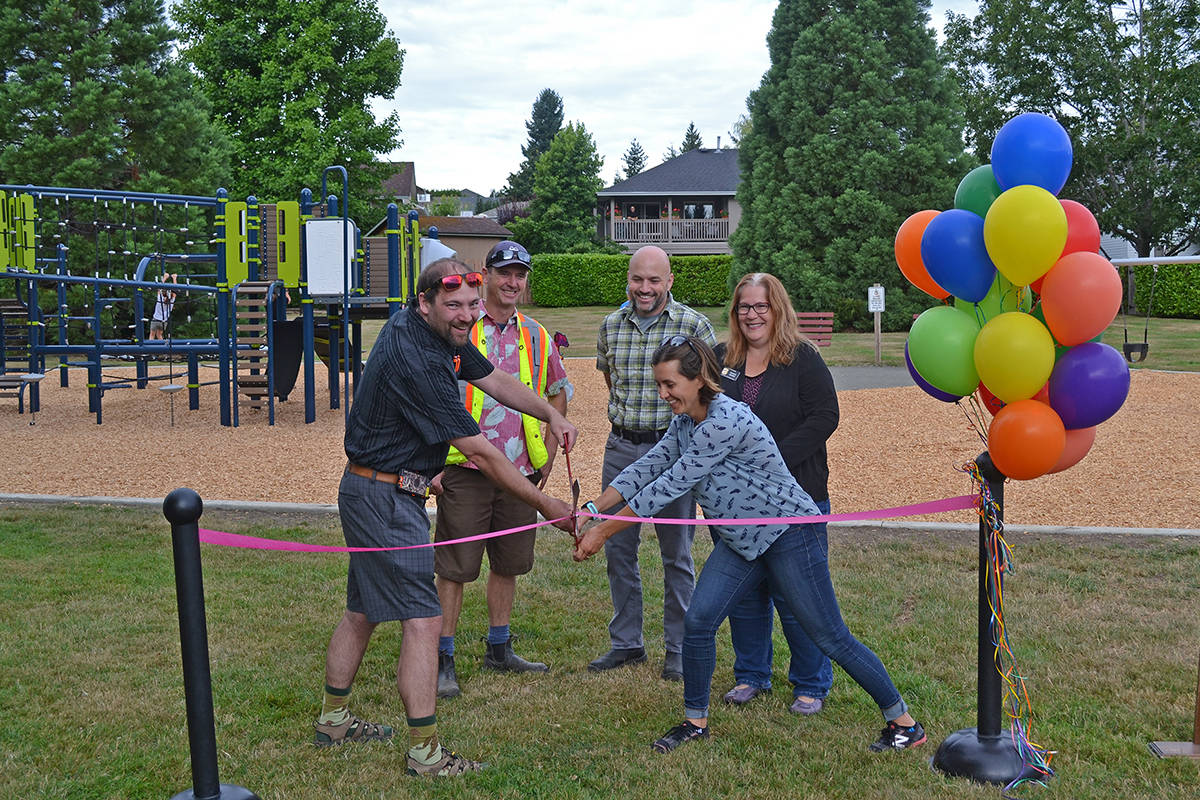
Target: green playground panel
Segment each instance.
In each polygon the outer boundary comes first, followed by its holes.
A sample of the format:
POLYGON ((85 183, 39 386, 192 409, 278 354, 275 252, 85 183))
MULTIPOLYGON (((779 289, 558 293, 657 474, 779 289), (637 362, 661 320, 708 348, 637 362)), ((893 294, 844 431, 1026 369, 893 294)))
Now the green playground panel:
POLYGON ((12 254, 11 241, 12 237, 11 222, 11 212, 7 192, 0 191, 0 270, 7 270, 12 264, 12 254))
POLYGON ((224 204, 225 244, 225 267, 227 283, 232 286, 247 280, 249 275, 247 215, 247 202, 231 201, 224 204))

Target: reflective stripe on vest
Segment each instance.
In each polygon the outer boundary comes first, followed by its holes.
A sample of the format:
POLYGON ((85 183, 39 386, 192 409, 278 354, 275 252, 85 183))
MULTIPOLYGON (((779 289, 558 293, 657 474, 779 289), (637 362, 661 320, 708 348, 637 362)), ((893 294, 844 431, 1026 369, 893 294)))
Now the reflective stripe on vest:
MULTIPOLYGON (((550 345, 549 336, 545 328, 535 321, 539 334, 540 365, 536 385, 533 381, 533 352, 530 330, 525 317, 518 311, 517 318, 519 377, 520 381, 540 397, 544 396, 547 386, 547 367, 550 345)), ((548 460, 548 454, 541 430, 541 420, 526 414, 521 414, 523 431, 528 455, 534 469, 540 469, 548 460)), ((465 405, 477 423, 481 420, 484 392, 467 382, 465 405)), ((471 336, 472 342, 484 357, 488 357, 487 340, 483 333, 483 323, 481 319, 472 327, 471 336)), ((446 464, 463 464, 468 459, 456 448, 451 445, 446 464)))

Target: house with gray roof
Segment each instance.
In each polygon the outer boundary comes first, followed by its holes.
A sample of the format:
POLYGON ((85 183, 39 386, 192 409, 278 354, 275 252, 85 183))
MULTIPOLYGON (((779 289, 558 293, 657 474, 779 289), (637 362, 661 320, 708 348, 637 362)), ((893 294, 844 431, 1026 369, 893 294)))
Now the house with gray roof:
POLYGON ((737 149, 720 149, 701 148, 689 151, 598 192, 599 233, 604 237, 621 245, 629 253, 648 243, 660 246, 670 254, 730 254, 729 235, 736 229, 742 211, 735 198, 740 179, 737 149))

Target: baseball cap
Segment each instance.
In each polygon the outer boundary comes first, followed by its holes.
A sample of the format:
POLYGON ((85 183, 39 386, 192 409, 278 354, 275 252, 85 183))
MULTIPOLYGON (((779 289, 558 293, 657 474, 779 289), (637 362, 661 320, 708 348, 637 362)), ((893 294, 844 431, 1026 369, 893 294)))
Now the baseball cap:
POLYGON ((491 248, 484 263, 486 268, 495 268, 513 265, 523 266, 531 270, 531 257, 525 247, 518 243, 510 240, 505 240, 499 242, 491 248))

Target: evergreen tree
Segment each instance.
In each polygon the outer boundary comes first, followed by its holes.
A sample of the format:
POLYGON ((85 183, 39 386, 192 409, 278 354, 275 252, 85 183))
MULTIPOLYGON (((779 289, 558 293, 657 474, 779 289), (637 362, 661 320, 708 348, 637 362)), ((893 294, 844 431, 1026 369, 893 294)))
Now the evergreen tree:
POLYGON ((892 331, 905 326, 927 298, 901 278, 894 261, 893 242, 898 225, 917 209, 949 207, 957 182, 968 168, 959 136, 961 115, 954 87, 938 58, 925 0, 781 0, 767 41, 772 65, 747 100, 751 126, 738 146, 742 180, 737 194, 744 213, 731 242, 740 272, 763 271, 779 275, 802 310, 835 310, 841 324, 866 323, 866 288, 878 281, 890 290, 885 323, 892 331))
MULTIPOLYGON (((305 186, 319 192, 322 169, 333 164, 348 169, 351 213, 360 221, 376 222, 379 209, 367 210, 367 203, 378 203, 387 169, 376 157, 399 147, 399 118, 394 112, 378 122, 369 106, 372 98, 391 98, 400 83, 404 54, 374 0, 331 0, 321 3, 230 3, 223 0, 181 0, 172 11, 183 32, 182 53, 199 72, 201 86, 234 141, 236 172, 230 196, 256 195, 262 200, 294 199, 305 186)), ((328 191, 340 195, 341 185, 335 176, 328 191)))
POLYGON ((751 129, 750 117, 746 114, 741 114, 733 124, 728 132, 732 146, 738 147, 741 141, 751 129))
POLYGON ((675 158, 679 156, 680 152, 672 144, 664 153, 663 157, 663 161, 667 161, 675 158))
POLYGON ((561 129, 564 116, 562 97, 556 92, 547 88, 541 91, 532 106, 531 117, 525 124, 528 136, 527 142, 521 149, 524 160, 517 172, 509 175, 505 195, 511 199, 518 200, 533 198, 535 169, 538 160, 550 147, 552 142, 561 129))
POLYGON ((624 170, 624 177, 626 180, 638 174, 644 170, 648 159, 644 150, 636 138, 631 141, 631 144, 623 156, 624 170))
POLYGON ((689 125, 685 132, 680 148, 680 153, 686 152, 703 147, 703 140, 697 128, 695 127, 694 122, 689 122, 689 125))
POLYGON ((1061 196, 1080 201, 1096 215, 1102 230, 1124 237, 1145 258, 1154 247, 1173 255, 1200 239, 1200 84, 1200 60, 1196 54, 1200 32, 1200 5, 1192 0, 1146 0, 1142 2, 1035 0, 1018 4, 1007 0, 983 0, 974 19, 953 14, 947 28, 946 48, 964 92, 968 141, 981 160, 987 160, 998 127, 1018 112, 1039 111, 1055 117, 1072 136, 1075 166, 1061 196))
POLYGON ((211 195, 231 172, 228 142, 210 122, 208 103, 194 95, 189 71, 170 57, 174 34, 167 22, 161 2, 106 0, 72 3, 45 1, 11 4, 0 15, 0 49, 7 57, 0 85, 0 172, 8 182, 103 188, 135 188, 139 190, 211 195))
POLYGON ((534 195, 528 220, 514 219, 509 225, 516 239, 535 252, 565 252, 588 248, 596 236, 595 210, 597 193, 604 186, 599 176, 603 163, 591 135, 581 122, 569 124, 560 131, 545 154, 538 161, 534 178, 534 195))

